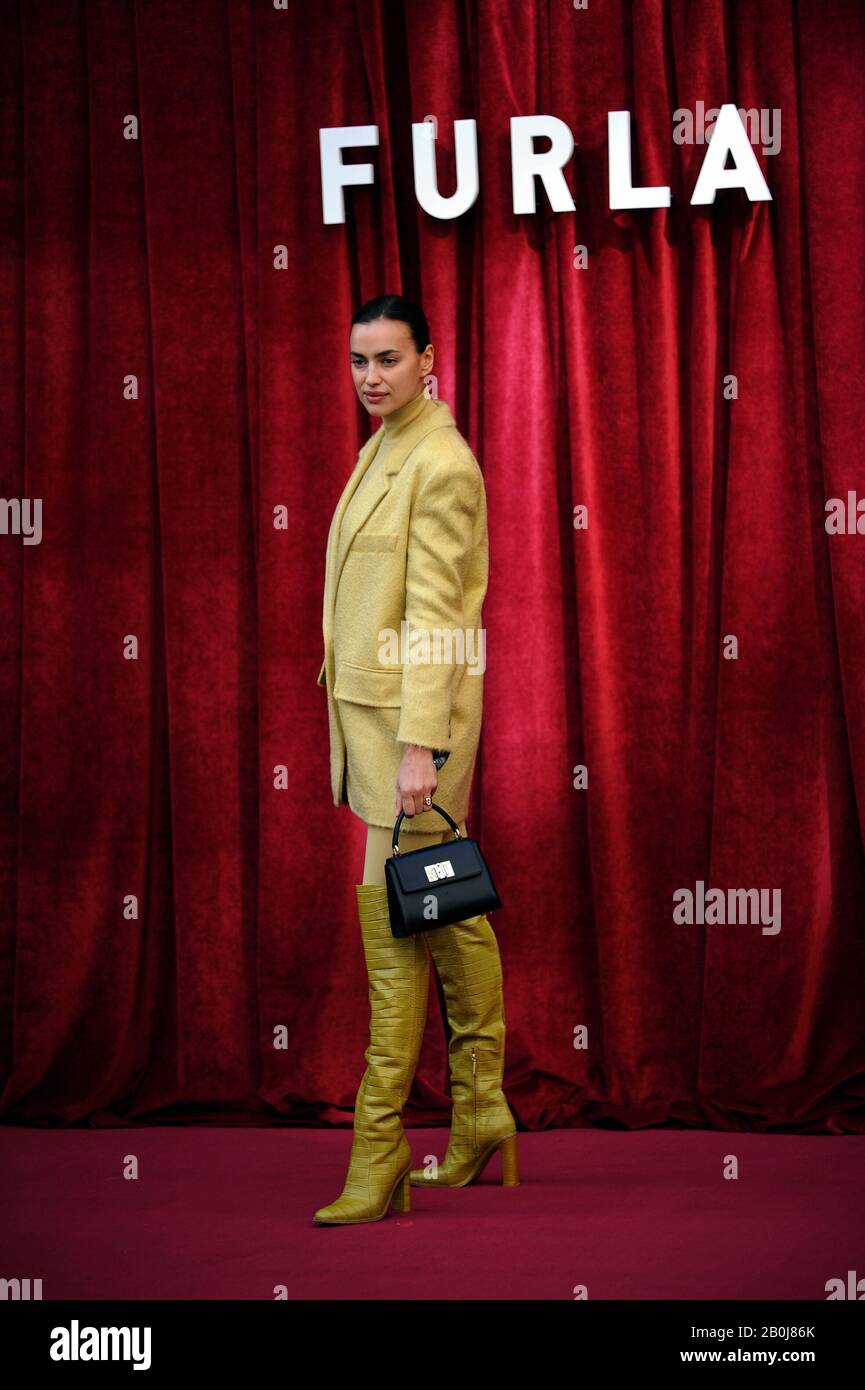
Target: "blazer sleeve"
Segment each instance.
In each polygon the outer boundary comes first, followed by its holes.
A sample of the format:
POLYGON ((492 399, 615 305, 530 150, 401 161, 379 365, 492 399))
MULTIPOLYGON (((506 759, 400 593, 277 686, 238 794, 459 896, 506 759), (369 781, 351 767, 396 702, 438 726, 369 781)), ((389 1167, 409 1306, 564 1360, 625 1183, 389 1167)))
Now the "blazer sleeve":
POLYGON ((475 459, 455 455, 434 465, 422 479, 411 509, 406 561, 405 610, 410 650, 417 628, 429 633, 429 659, 416 663, 407 659, 404 664, 401 687, 401 711, 396 740, 446 752, 452 748, 450 725, 452 692, 461 649, 450 650, 435 641, 434 629, 451 630, 463 627, 463 585, 472 554, 474 529, 484 480, 475 459))

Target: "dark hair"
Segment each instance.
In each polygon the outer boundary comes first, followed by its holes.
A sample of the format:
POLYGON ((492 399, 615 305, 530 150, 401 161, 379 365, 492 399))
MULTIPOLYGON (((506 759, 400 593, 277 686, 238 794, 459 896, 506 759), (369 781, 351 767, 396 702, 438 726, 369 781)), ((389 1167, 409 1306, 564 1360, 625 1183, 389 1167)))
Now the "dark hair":
POLYGON ((405 322, 409 326, 412 338, 419 353, 423 352, 430 342, 429 324, 422 308, 415 302, 400 295, 386 294, 368 301, 358 309, 351 321, 351 325, 370 323, 380 318, 386 318, 405 322))

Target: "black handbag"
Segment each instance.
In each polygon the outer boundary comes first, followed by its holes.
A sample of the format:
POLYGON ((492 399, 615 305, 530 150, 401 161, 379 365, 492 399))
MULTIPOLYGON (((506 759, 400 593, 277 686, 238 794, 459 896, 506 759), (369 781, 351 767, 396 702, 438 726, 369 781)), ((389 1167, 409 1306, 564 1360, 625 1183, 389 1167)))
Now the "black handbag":
POLYGON ((431 807, 444 818, 454 833, 455 839, 404 853, 400 852, 398 839, 405 812, 400 812, 394 825, 392 841, 393 855, 385 861, 384 870, 392 934, 399 938, 455 923, 503 907, 489 869, 475 840, 461 835, 456 822, 436 803, 431 807))

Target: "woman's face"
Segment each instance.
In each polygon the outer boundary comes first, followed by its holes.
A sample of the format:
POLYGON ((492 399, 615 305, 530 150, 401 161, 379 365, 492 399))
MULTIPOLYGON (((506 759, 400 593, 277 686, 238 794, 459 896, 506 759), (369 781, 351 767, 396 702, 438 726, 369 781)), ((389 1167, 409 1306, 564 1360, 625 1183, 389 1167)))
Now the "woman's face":
POLYGON ((417 352, 408 324, 403 321, 381 318, 371 323, 353 325, 350 337, 350 351, 353 377, 359 397, 370 414, 383 417, 392 413, 415 398, 423 390, 423 378, 432 368, 434 350, 429 344, 421 354, 417 352))

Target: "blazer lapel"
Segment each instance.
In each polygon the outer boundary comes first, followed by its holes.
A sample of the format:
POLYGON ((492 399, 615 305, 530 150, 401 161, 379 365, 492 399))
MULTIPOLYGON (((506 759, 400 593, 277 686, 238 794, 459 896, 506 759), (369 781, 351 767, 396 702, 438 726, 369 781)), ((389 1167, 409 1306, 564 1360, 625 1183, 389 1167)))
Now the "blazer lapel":
POLYGON ((356 533, 366 522, 377 504, 388 493, 393 470, 393 456, 386 460, 383 468, 376 477, 366 482, 358 499, 357 505, 353 507, 350 528, 345 523, 344 514, 367 471, 372 465, 378 453, 378 448, 383 431, 380 427, 375 436, 375 444, 361 466, 353 474, 346 489, 345 504, 340 510, 340 518, 335 538, 335 570, 337 587, 346 556, 356 533))
POLYGON ((380 426, 364 447, 335 510, 327 542, 325 616, 323 630, 326 645, 331 639, 336 596, 342 570, 353 539, 391 487, 394 476, 398 473, 409 454, 420 441, 433 430, 454 425, 453 415, 445 401, 434 401, 435 411, 425 411, 405 431, 390 449, 379 476, 364 488, 360 505, 354 512, 350 532, 342 524, 344 513, 367 469, 372 465, 385 434, 384 427, 380 426))

